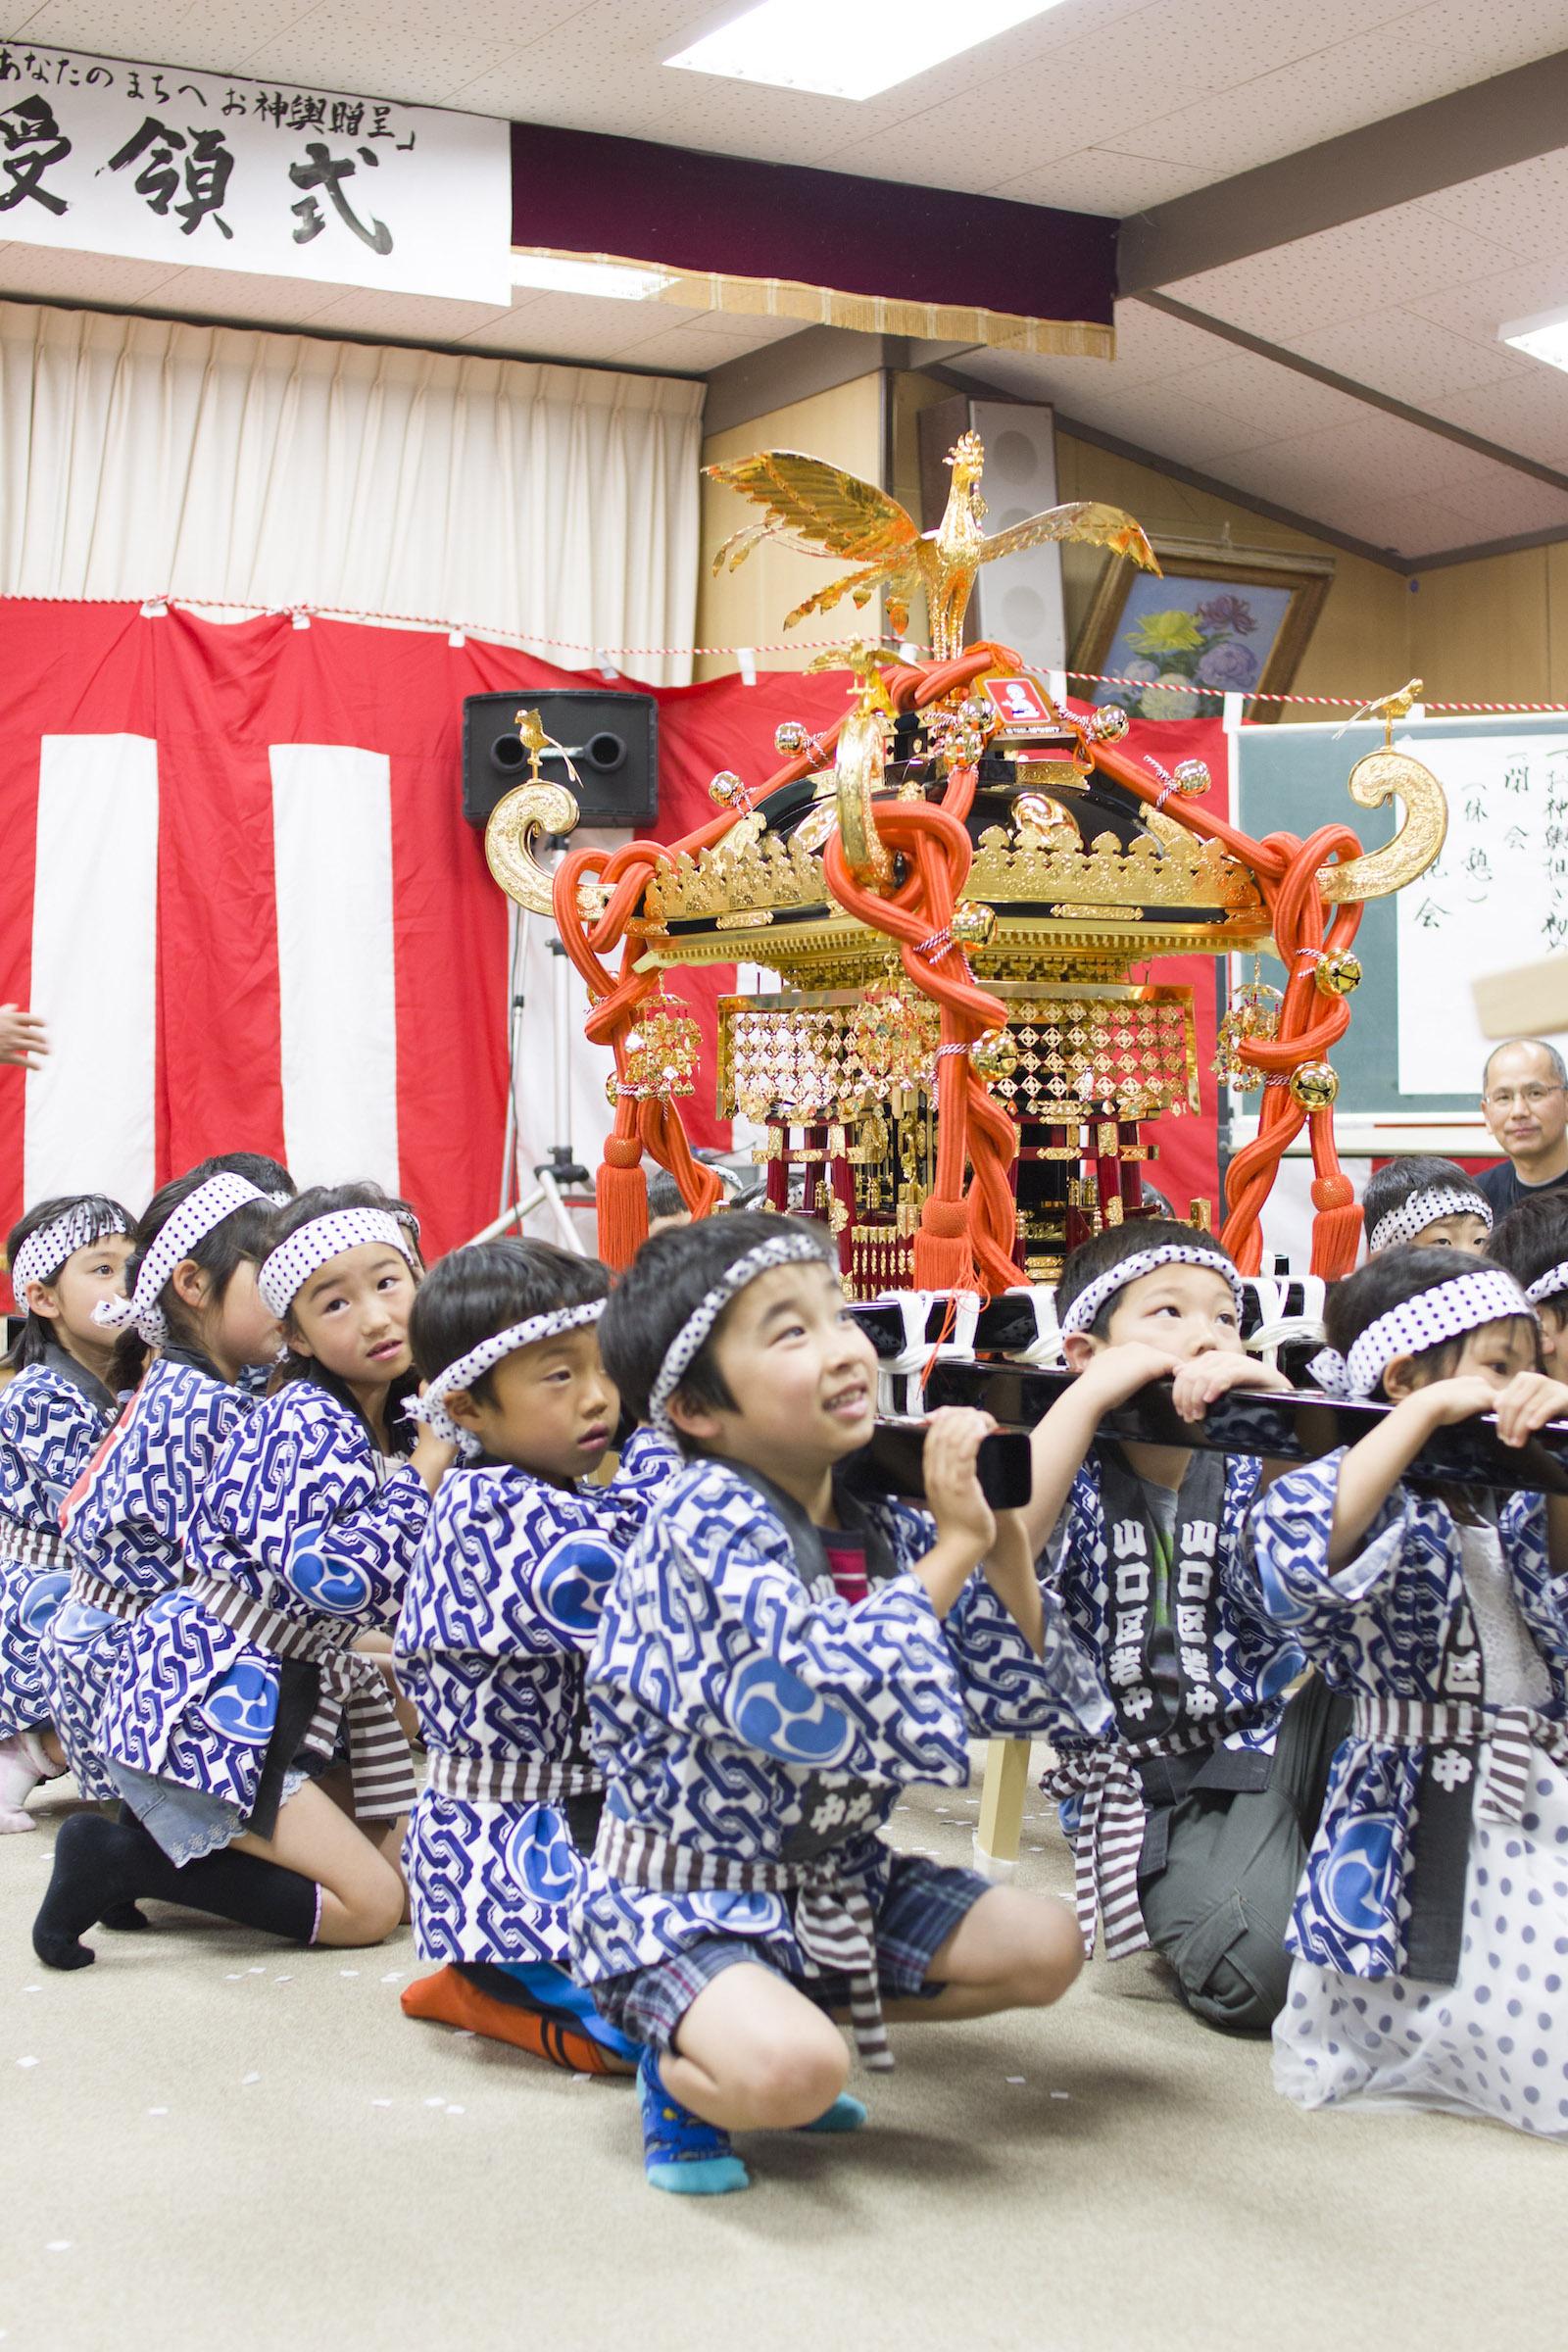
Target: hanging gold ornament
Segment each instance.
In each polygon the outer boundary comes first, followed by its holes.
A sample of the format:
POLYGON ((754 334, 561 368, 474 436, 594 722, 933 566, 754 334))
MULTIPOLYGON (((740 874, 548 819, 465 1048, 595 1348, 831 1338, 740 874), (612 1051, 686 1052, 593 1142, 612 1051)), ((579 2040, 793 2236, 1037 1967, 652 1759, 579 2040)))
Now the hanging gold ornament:
POLYGON ((940 1038, 940 1016, 934 1004, 895 986, 873 986, 856 1008, 848 1027, 846 1062, 863 1077, 866 1089, 874 1099, 885 1099, 894 1088, 932 1085, 935 1054, 940 1038))
POLYGON ((991 942, 997 927, 997 914, 994 906, 979 901, 961 901, 955 906, 950 925, 954 942, 964 948, 984 948, 991 942))
POLYGON ((1250 1091, 1263 1084, 1263 1073, 1243 1059, 1240 1050, 1244 1044, 1272 1042, 1277 1036, 1281 998, 1279 990, 1255 979, 1238 988, 1218 1030, 1212 1069, 1240 1091, 1250 1091))
POLYGON ((1339 1090, 1338 1073, 1326 1061, 1303 1064, 1290 1077, 1290 1091, 1297 1103, 1310 1113, 1325 1110, 1333 1104, 1339 1090))
POLYGON ((1110 703, 1098 709, 1091 721, 1091 732, 1096 740, 1104 743, 1117 743, 1129 733, 1130 721, 1127 711, 1119 706, 1110 703))
POLYGON ((746 788, 741 778, 732 771, 724 770, 714 775, 709 786, 709 797, 716 806, 725 807, 746 803, 748 797, 746 788))
POLYGON ((1315 968, 1314 979, 1317 989, 1323 994, 1338 997, 1348 996, 1357 987, 1362 977, 1362 968, 1359 957, 1348 951, 1324 955, 1315 968))
POLYGON ((645 1096, 662 1099, 694 1092, 694 1075, 701 1052, 701 1029, 693 1016, 667 1000, 656 998, 624 1039, 623 1082, 645 1096))
POLYGON ((1188 759, 1177 762, 1171 773, 1171 780, 1182 795, 1189 797, 1200 797, 1211 789, 1210 772, 1205 762, 1198 759, 1188 759))
POLYGON ((1001 1030, 982 1037, 969 1048, 969 1059, 977 1074, 987 1081, 1004 1081, 1012 1076, 1019 1063, 1020 1049, 1006 1030, 1001 1030))
POLYGON ((804 723, 798 720, 785 720, 776 727, 774 741, 776 750, 781 756, 793 759, 805 751, 809 740, 808 731, 804 723))

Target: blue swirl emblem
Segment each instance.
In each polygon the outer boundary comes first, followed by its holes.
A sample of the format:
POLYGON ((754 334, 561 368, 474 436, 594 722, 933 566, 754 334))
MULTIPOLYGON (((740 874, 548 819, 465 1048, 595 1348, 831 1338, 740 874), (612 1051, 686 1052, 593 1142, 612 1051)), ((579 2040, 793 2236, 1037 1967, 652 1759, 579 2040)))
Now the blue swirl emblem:
POLYGON ((26 1589, 18 1613, 22 1630, 35 1641, 55 1617, 63 1603, 70 1587, 69 1575, 51 1572, 36 1577, 26 1589))
POLYGON ((369 1604, 372 1592, 371 1578, 366 1571, 343 1559, 328 1563, 315 1546, 325 1533, 324 1527, 302 1527, 287 1557, 284 1572, 287 1583, 311 1606, 323 1614, 347 1617, 359 1614, 369 1604))
POLYGON ((697 1891, 684 1897, 684 1906, 695 1918, 731 1933, 759 1936, 782 1933, 788 1923, 785 1907, 779 1895, 735 1889, 714 1889, 697 1891))
POLYGON ((847 1717, 824 1700, 778 1661, 764 1656, 743 1663, 732 1678, 728 1694, 728 1712, 741 1739, 763 1753, 789 1764, 824 1767, 844 1761, 854 1745, 854 1731, 847 1717))
POLYGON ((53 1621, 51 1638, 58 1648, 68 1650, 86 1647, 95 1642, 104 1630, 116 1622, 110 1613, 68 1598, 53 1621))
POLYGON ((608 1586, 616 1564, 615 1553, 600 1536, 584 1533, 564 1536, 543 1553, 535 1580, 535 1606, 547 1626, 572 1642, 591 1638, 597 1629, 608 1586))
POLYGON ((1348 1935, 1363 1938, 1375 1935, 1384 1924, 1392 1884, 1396 1827, 1391 1814, 1372 1813, 1350 1822, 1336 1840, 1318 1875, 1322 1900, 1335 1923, 1348 1935))
POLYGON ((209 1692, 197 1710, 205 1722, 221 1737, 258 1749, 267 1745, 276 1719, 278 1696, 275 1677, 258 1663, 242 1660, 209 1692))
POLYGON ((563 1816, 552 1806, 538 1803, 525 1811, 508 1837, 505 1849, 505 1863, 509 1875, 532 1901, 551 1907, 563 1906, 574 1896, 583 1877, 582 1865, 563 1816))

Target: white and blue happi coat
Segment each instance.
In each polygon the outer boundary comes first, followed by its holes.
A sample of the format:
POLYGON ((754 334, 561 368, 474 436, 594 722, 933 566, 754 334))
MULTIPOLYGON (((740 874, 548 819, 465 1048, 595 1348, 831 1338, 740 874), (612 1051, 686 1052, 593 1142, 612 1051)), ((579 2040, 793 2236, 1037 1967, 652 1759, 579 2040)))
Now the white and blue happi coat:
MULTIPOLYGON (((756 1478, 721 1460, 691 1462, 671 1483, 612 1581, 588 1676, 593 1745, 606 1777, 606 1816, 684 1850, 741 1865, 821 1866, 880 1907, 893 1856, 878 1834, 908 1784, 966 1785, 969 1734, 1006 1736, 1041 1725, 1096 1726, 1104 1716, 1103 1696, 1049 1600, 1040 1660, 978 1571, 944 1622, 910 1568, 933 1547, 935 1527, 927 1513, 895 1501, 866 1506, 867 1526, 890 1546, 892 1572, 853 1605, 836 1594, 830 1576, 804 1577, 786 1511, 756 1478)), ((595 1855, 573 1913, 573 1972, 588 1984, 655 1965, 716 1934, 760 1942, 776 1965, 798 1975, 807 1964, 796 1935, 793 1894, 721 1888, 677 1892, 612 1879, 595 1855)))
POLYGON ((584 1798, 591 1814, 604 1783, 588 1749, 584 1677, 609 1582, 659 1494, 683 1462, 677 1450, 648 1430, 630 1438, 613 1482, 560 1488, 504 1463, 453 1468, 442 1482, 405 1594, 395 1647, 400 1684, 416 1707, 430 1756, 430 1780, 414 1809, 404 1849, 416 1949, 424 1961, 565 1964, 569 1951, 568 1904, 580 1889, 585 1867, 570 1818, 584 1798))
POLYGON ((132 1615, 177 1586, 184 1573, 183 1541, 213 1464, 229 1434, 254 1411, 253 1401, 200 1363, 172 1350, 154 1362, 83 1472, 63 1509, 62 1524, 76 1573, 113 1590, 125 1616, 70 1592, 40 1641, 39 1667, 48 1711, 83 1795, 108 1800, 119 1793, 100 1761, 98 1721, 118 1656, 132 1633, 132 1615))
POLYGON ((1306 1664, 1300 1642, 1265 1610, 1248 1535, 1248 1513, 1257 1492, 1261 1466, 1256 1457, 1234 1455, 1225 1459, 1223 1499, 1213 1550, 1179 1520, 1172 1560, 1168 1696, 1155 1687, 1151 1567, 1143 1548, 1125 1544, 1121 1554, 1109 1537, 1098 1461, 1093 1450, 1077 1475, 1041 1568, 1045 1587, 1057 1597, 1073 1637, 1102 1682, 1114 1719, 1099 1741, 1070 1727, 1052 1741, 1061 1757, 1168 1740, 1244 1753, 1273 1754, 1288 1687, 1306 1664))
POLYGON ((63 1348, 51 1344, 41 1359, 24 1367, 0 1390, 0 1736, 30 1729, 50 1719, 39 1663, 39 1640, 68 1595, 71 1558, 59 1521, 63 1504, 115 1417, 115 1399, 106 1386, 63 1348))
MULTIPOLYGON (((1253 1508, 1253 1538, 1264 1604, 1300 1643, 1332 1687, 1360 1698, 1487 1704, 1482 1645, 1464 1581, 1459 1534, 1451 1514, 1438 1496, 1397 1487, 1373 1523, 1355 1559, 1333 1571, 1326 1564, 1343 1449, 1280 1477, 1253 1508)), ((1351 1734, 1339 1749, 1286 1944, 1303 1959, 1344 1976, 1452 1979, 1476 1781, 1473 1750, 1384 1743, 1351 1734)), ((1541 1495, 1521 1493, 1500 1497, 1498 1532, 1525 1626, 1550 1676, 1553 1717, 1565 1713, 1568 1631, 1547 1556, 1545 1507, 1541 1495)))
MULTIPOLYGON (((255 1406, 212 1469, 185 1542, 189 1578, 219 1580, 304 1627, 326 1622, 338 1636, 392 1627, 429 1510, 429 1494, 418 1473, 380 1454, 359 1413, 309 1379, 300 1379, 255 1406)), ((103 1752, 122 1766, 217 1797, 244 1821, 251 1813, 278 1707, 279 1659, 220 1621, 186 1587, 169 1592, 133 1626, 118 1659, 99 1726, 103 1752)))

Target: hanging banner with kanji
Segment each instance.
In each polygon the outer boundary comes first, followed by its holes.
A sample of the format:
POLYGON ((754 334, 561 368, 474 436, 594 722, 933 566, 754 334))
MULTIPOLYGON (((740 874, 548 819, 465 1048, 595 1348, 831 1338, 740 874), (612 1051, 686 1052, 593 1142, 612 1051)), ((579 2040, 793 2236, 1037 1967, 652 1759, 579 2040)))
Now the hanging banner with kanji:
POLYGON ((0 44, 0 239, 123 256, 505 305, 510 298, 511 166, 509 125, 490 118, 15 43, 0 44))

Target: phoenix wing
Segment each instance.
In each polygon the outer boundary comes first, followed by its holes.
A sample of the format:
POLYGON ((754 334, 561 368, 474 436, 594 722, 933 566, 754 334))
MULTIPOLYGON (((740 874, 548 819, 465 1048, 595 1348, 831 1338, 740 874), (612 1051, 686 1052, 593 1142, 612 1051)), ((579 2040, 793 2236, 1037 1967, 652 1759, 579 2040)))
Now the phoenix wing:
POLYGON ((789 451, 772 451, 704 468, 710 477, 764 509, 764 519, 745 526, 727 539, 714 558, 713 569, 734 568, 764 539, 805 555, 844 558, 862 566, 898 557, 919 538, 915 524, 902 506, 874 485, 815 458, 789 451))
POLYGON ((1105 546, 1146 569, 1158 573, 1160 566, 1149 539, 1137 521, 1123 510, 1105 503, 1079 501, 1060 505, 988 537, 978 551, 983 564, 1048 541, 1069 541, 1105 546))

